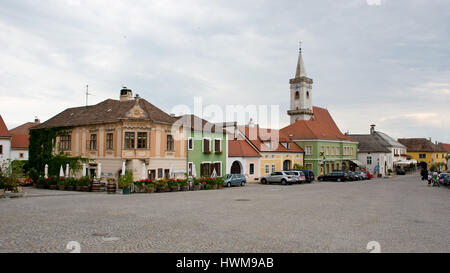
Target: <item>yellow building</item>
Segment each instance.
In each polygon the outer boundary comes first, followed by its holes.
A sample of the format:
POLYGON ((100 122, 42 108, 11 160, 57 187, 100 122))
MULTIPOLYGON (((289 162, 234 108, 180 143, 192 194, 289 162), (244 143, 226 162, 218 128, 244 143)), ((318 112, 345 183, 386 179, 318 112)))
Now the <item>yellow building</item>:
POLYGON ((295 165, 302 166, 304 165, 304 150, 289 138, 278 130, 272 129, 261 128, 257 125, 255 126, 240 126, 239 129, 242 134, 244 134, 251 144, 261 155, 259 163, 260 170, 259 171, 260 176, 268 175, 272 172, 276 171, 293 169, 295 165))
POLYGON ((442 164, 444 167, 447 162, 446 157, 446 151, 439 146, 431 142, 431 140, 424 138, 404 138, 402 139, 398 139, 398 141, 407 147, 407 156, 419 162, 423 162, 427 163, 429 169, 433 164, 442 164))

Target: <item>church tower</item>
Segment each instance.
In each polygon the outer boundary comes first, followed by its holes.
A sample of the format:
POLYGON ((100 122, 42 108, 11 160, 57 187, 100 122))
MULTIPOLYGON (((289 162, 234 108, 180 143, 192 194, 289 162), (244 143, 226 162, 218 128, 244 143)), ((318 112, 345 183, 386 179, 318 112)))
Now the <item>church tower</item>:
POLYGON ((301 47, 300 47, 295 77, 289 80, 290 86, 290 109, 287 113, 290 115, 290 123, 292 124, 299 120, 309 120, 313 116, 312 105, 312 86, 313 80, 307 77, 303 60, 301 47))

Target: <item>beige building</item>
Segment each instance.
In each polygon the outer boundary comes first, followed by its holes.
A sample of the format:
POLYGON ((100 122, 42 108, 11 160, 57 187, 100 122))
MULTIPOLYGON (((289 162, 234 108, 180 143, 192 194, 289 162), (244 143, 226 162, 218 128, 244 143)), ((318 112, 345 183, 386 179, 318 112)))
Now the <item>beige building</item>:
POLYGON ((63 152, 68 155, 86 157, 96 161, 89 164, 87 174, 98 177, 98 166, 101 162, 101 177, 106 178, 111 177, 116 178, 121 174, 123 164, 133 171, 134 179, 139 181, 142 177, 151 178, 158 178, 167 177, 173 173, 177 176, 183 176, 186 171, 187 148, 185 144, 187 133, 181 128, 172 129, 172 124, 177 120, 137 95, 133 98, 131 89, 123 88, 120 92, 120 100, 109 99, 95 105, 83 107, 70 108, 32 129, 53 128, 63 128, 65 133, 57 137, 55 149, 55 153, 63 152))

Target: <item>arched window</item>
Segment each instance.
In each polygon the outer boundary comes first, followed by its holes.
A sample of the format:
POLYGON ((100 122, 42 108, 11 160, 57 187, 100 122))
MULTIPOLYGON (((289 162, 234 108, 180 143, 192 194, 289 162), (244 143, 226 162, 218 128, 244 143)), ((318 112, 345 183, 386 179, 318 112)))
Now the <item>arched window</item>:
POLYGON ((298 100, 300 96, 299 92, 297 90, 295 94, 295 99, 298 100))
POLYGON ((308 90, 306 94, 307 98, 308 99, 309 99, 309 95, 310 97, 309 92, 308 90))

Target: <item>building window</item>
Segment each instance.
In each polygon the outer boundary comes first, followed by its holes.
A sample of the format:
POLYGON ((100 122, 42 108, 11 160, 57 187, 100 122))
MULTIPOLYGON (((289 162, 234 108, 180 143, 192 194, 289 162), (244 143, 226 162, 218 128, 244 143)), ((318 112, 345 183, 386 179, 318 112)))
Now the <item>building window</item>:
POLYGON ((419 158, 421 159, 425 159, 426 158, 426 154, 419 154, 419 158))
POLYGON ((191 138, 188 138, 188 150, 193 150, 194 146, 194 143, 193 138, 189 137, 191 138))
POLYGON ((106 136, 106 149, 109 150, 113 150, 114 146, 113 135, 113 133, 107 133, 106 136))
POLYGON ((0 154, 3 154, 3 145, 0 145, 0 154))
POLYGON ((71 135, 63 135, 61 136, 60 137, 60 150, 63 151, 70 151, 71 149, 71 135))
POLYGON ((174 140, 172 135, 167 135, 167 151, 174 151, 174 140))
POLYGON ((276 167, 275 164, 272 164, 272 172, 275 172, 276 167))
POLYGON ((371 156, 367 156, 367 165, 372 165, 372 157, 371 156))
POLYGON ((205 138, 204 140, 203 138, 203 152, 206 153, 210 153, 210 140, 205 138))
POLYGON ((338 163, 336 163, 336 170, 340 170, 340 164, 338 163))
POLYGON ((215 139, 214 142, 214 148, 215 146, 214 150, 216 153, 220 153, 221 151, 221 139, 215 139))
POLYGON ((138 132, 137 135, 137 148, 140 149, 147 148, 147 132, 138 132))
POLYGON ((19 158, 24 158, 24 153, 20 153, 19 156, 19 158))
POLYGON ((216 176, 219 177, 221 176, 221 162, 217 162, 212 164, 211 173, 211 175, 214 170, 216 171, 216 176))
POLYGON ((249 170, 251 176, 252 175, 254 174, 254 165, 252 162, 249 166, 249 170))
POLYGON ((125 132, 125 140, 124 145, 125 149, 134 149, 135 145, 135 133, 133 132, 125 132))
POLYGON ((328 156, 330 153, 330 148, 328 145, 326 148, 326 155, 328 156))
POLYGON ((90 135, 89 148, 92 152, 93 151, 97 150, 97 134, 92 134, 90 135))
POLYGON ((324 151, 325 153, 324 148, 325 150, 324 146, 321 146, 321 151, 320 149, 321 155, 324 155, 324 151))
POLYGON ((194 163, 190 162, 188 164, 188 175, 191 176, 193 175, 193 164, 194 163))
POLYGON ((351 151, 350 155, 353 155, 354 150, 353 146, 350 150, 351 151))
POLYGON ((208 163, 202 163, 200 166, 200 175, 203 177, 209 177, 211 173, 210 170, 210 165, 212 164, 208 163))
POLYGON ((269 165, 265 165, 265 174, 269 174, 269 165))
POLYGON ((336 147, 335 154, 337 156, 339 156, 340 152, 340 148, 338 147, 336 147))
POLYGON ((298 91, 296 91, 295 94, 295 100, 298 100, 300 97, 300 95, 298 91))
POLYGON ((164 169, 160 168, 156 171, 158 171, 158 178, 163 178, 163 170, 164 169))

